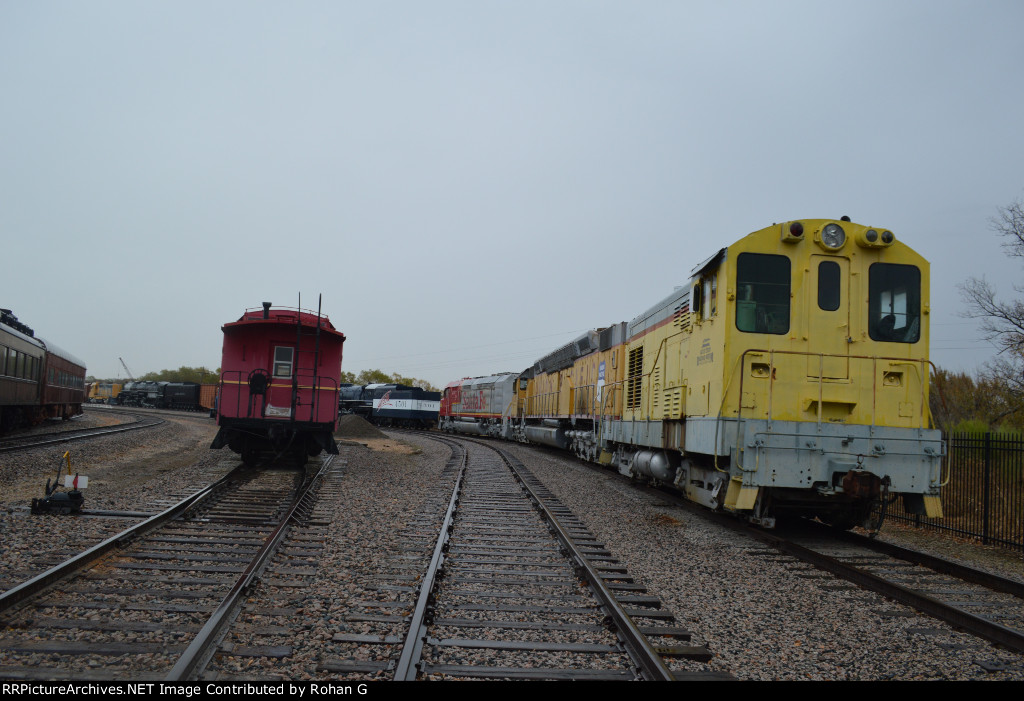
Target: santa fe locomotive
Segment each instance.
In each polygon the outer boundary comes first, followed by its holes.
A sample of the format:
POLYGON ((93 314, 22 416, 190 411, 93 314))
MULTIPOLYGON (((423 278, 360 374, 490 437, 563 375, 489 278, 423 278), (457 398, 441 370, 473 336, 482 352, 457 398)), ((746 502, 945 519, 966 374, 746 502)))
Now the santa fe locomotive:
POLYGON ((222 326, 224 334, 218 414, 219 431, 211 446, 214 450, 225 446, 240 454, 246 465, 279 461, 300 465, 321 452, 337 454, 337 446, 333 438, 338 415, 338 392, 344 335, 335 329, 326 315, 302 309, 273 307, 265 302, 262 309, 248 309, 239 320, 222 326))
POLYGON ((11 310, 1 309, 0 314, 0 432, 19 426, 32 425, 45 419, 59 417, 66 419, 81 414, 85 393, 85 363, 50 342, 36 336, 31 328, 20 322, 11 310))
POLYGON ((770 527, 782 516, 815 516, 842 529, 868 522, 875 507, 900 495, 909 512, 941 517, 939 494, 945 445, 929 414, 929 265, 925 259, 898 240, 890 230, 856 224, 843 220, 802 220, 773 225, 739 239, 693 269, 689 282, 632 320, 593 330, 546 356, 525 371, 453 382, 443 391, 439 423, 441 429, 555 446, 638 479, 673 485, 693 501, 770 527))

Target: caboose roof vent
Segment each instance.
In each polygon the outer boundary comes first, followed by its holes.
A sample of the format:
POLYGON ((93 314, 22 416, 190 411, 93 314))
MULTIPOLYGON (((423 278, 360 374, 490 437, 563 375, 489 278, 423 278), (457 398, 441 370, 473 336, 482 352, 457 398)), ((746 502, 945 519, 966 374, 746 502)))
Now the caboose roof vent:
POLYGON ((269 319, 269 313, 272 303, 270 302, 262 302, 263 310, 263 319, 269 319))

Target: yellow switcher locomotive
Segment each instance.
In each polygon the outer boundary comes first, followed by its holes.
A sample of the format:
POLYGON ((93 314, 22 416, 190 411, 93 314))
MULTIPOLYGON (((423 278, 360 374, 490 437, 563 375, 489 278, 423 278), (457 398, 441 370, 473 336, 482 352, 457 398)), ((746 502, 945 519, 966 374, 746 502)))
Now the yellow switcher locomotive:
POLYGON ((909 512, 941 517, 939 495, 945 446, 929 415, 928 262, 886 230, 843 220, 802 220, 776 224, 746 236, 693 269, 690 282, 632 320, 590 332, 539 360, 516 379, 514 397, 490 414, 462 410, 460 383, 450 385, 442 401, 440 428, 557 446, 641 479, 674 485, 692 500, 712 508, 732 511, 768 527, 788 515, 815 516, 842 528, 870 523, 873 508, 901 495, 909 512))

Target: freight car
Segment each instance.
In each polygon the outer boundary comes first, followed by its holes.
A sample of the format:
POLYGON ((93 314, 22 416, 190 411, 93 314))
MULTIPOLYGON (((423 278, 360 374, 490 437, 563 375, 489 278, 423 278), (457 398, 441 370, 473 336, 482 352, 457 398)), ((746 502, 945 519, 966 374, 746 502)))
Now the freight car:
POLYGON ((16 427, 35 424, 47 418, 59 417, 66 419, 81 414, 85 391, 85 363, 53 344, 36 336, 33 330, 18 320, 11 310, 1 309, 0 314, 0 432, 16 427))
POLYGON ((886 504, 901 496, 908 511, 934 517, 942 516, 939 494, 945 445, 929 414, 929 264, 886 229, 856 224, 842 220, 802 220, 773 225, 737 240, 694 268, 687 283, 632 320, 591 331, 544 357, 524 372, 452 382, 442 399, 439 426, 444 430, 489 435, 565 449, 637 479, 675 486, 692 501, 771 527, 780 517, 817 517, 838 527, 876 526, 886 504))
POLYGON ((247 465, 279 459, 300 465, 324 450, 332 455, 338 452, 333 437, 338 415, 342 350, 345 336, 333 326, 326 315, 302 309, 276 308, 265 302, 262 309, 249 309, 236 321, 222 326, 224 335, 218 408, 219 431, 210 448, 228 447, 240 455, 247 465))

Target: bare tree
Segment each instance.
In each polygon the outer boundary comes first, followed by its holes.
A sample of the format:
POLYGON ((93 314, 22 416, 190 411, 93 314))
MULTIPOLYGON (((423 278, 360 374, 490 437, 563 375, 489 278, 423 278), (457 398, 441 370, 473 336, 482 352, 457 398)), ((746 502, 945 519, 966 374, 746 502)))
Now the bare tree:
MULTIPOLYGON (((998 421, 1024 410, 1024 302, 1020 297, 1024 292, 1024 286, 1013 285, 1018 298, 1007 301, 997 299, 995 288, 985 279, 971 278, 960 286, 967 299, 967 307, 962 316, 981 319, 981 330, 986 340, 993 342, 999 351, 999 357, 985 365, 979 376, 980 381, 992 383, 989 390, 1004 396, 1002 410, 986 418, 990 421, 998 421)), ((1000 208, 998 216, 990 219, 991 228, 1004 239, 1002 245, 1009 257, 1024 257, 1024 203, 1017 201, 1006 207, 1000 208)))
MULTIPOLYGON (((1021 365, 1024 357, 1024 301, 1017 299, 1005 302, 997 299, 995 288, 983 278, 972 278, 959 286, 967 297, 968 309, 962 314, 969 318, 981 317, 982 323, 980 327, 985 339, 993 342, 1001 354, 1015 366, 1021 365)), ((990 219, 991 228, 1005 239, 1002 245, 1010 257, 1024 257, 1024 204, 1019 201, 999 210, 999 216, 990 219)), ((1013 290, 1020 295, 1024 295, 1024 286, 1014 285, 1013 290)))

